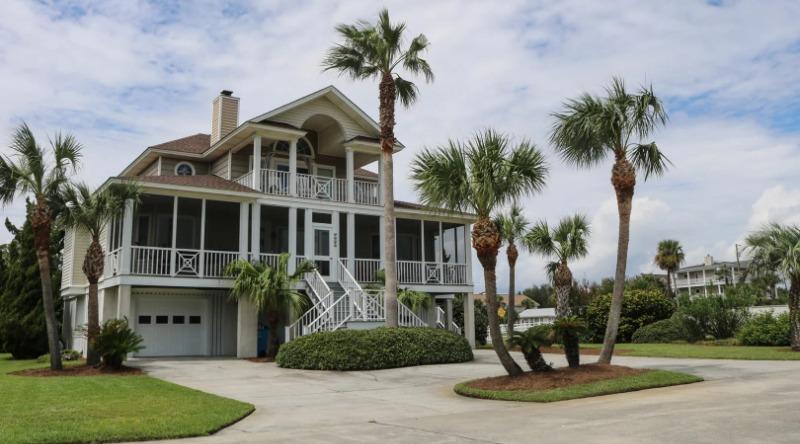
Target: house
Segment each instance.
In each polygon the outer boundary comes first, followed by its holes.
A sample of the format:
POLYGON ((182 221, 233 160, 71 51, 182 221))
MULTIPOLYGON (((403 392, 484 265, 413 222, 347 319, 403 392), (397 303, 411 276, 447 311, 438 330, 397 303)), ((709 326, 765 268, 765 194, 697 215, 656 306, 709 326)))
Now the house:
POLYGON ((687 294, 692 296, 714 294, 724 294, 726 287, 731 286, 735 287, 738 283, 750 283, 752 275, 746 271, 751 261, 716 262, 711 255, 706 255, 703 264, 689 266, 681 268, 672 275, 672 289, 678 295, 687 294))
MULTIPOLYGON (((138 205, 128 202, 123 215, 108 226, 104 233, 105 275, 99 283, 100 319, 126 318, 145 341, 140 356, 227 356, 252 357, 258 353, 259 315, 248 301, 233 302, 229 296, 232 281, 222 273, 228 264, 240 258, 275 265, 281 252, 290 254, 290 269, 303 259, 316 263, 316 271, 306 275, 299 287, 313 301, 313 307, 291 320, 279 334, 285 341, 313 332, 343 328, 370 328, 386 322, 382 293, 365 292, 365 285, 378 283, 378 271, 384 267, 384 212, 381 198, 379 125, 335 87, 328 87, 239 123, 239 99, 226 90, 213 100, 210 134, 196 134, 150 146, 107 183, 137 181, 144 195, 138 205)), ((474 215, 430 210, 418 204, 395 201, 397 270, 400 287, 428 292, 437 301, 428 312, 414 312, 404 306, 398 307, 401 326, 437 326, 456 330, 451 316, 454 293, 473 293, 469 227, 474 215)), ((85 233, 73 231, 66 235, 63 253, 64 340, 70 348, 85 349, 85 339, 77 331, 86 321, 86 280, 80 268, 89 240, 85 233)), ((474 346, 472 298, 465 298, 466 336, 474 346)), ((395 151, 405 148, 397 141, 395 151)))
MULTIPOLYGON (((517 293, 515 297, 515 309, 518 313, 524 310, 529 306, 538 307, 539 303, 529 298, 524 293, 517 293)), ((502 306, 506 306, 508 302, 508 293, 497 293, 498 304, 502 306)), ((473 295, 474 300, 479 300, 485 304, 488 304, 485 291, 473 295)))
MULTIPOLYGON (((525 331, 530 328, 538 325, 551 324, 555 321, 556 316, 555 312, 555 308, 533 308, 527 309, 518 314, 518 319, 514 325, 514 331, 525 331)), ((501 325, 501 331, 504 335, 507 330, 507 325, 501 325)))

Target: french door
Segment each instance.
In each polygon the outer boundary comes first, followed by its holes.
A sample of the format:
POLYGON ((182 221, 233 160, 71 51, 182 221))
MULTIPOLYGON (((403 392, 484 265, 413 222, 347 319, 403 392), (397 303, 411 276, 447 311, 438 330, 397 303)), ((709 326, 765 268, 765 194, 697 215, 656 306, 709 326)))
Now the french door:
POLYGON ((332 254, 333 250, 333 235, 331 226, 314 224, 313 227, 313 261, 316 265, 320 274, 327 279, 332 277, 331 272, 334 267, 332 254))

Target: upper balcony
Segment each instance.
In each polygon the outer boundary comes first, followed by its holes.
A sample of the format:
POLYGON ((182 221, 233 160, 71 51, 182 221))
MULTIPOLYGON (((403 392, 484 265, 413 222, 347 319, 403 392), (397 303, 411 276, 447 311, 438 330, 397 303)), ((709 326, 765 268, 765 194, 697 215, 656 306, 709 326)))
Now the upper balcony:
POLYGON ((376 181, 337 178, 324 175, 315 175, 303 173, 296 173, 293 181, 291 172, 286 170, 263 169, 257 172, 250 171, 235 179, 237 183, 260 191, 266 194, 281 196, 294 196, 302 198, 324 200, 336 202, 347 202, 351 203, 376 206, 381 205, 380 184, 376 181))

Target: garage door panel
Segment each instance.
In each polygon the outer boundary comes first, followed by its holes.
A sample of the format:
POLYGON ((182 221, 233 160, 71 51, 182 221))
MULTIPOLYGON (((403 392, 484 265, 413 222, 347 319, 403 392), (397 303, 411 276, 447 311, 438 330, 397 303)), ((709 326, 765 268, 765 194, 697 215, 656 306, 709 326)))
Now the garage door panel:
POLYGON ((141 356, 190 356, 209 355, 208 341, 210 320, 208 314, 208 298, 204 296, 190 296, 165 293, 161 295, 142 295, 136 298, 136 330, 142 337, 145 348, 136 355, 141 356))

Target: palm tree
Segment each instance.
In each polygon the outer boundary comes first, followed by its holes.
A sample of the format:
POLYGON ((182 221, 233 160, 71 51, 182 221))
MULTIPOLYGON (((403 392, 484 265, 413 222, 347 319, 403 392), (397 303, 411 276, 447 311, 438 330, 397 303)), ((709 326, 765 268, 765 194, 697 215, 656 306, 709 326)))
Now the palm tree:
POLYGON ((541 346, 549 346, 553 343, 552 332, 548 326, 534 326, 523 332, 515 331, 510 332, 509 341, 509 345, 519 347, 532 372, 538 373, 551 371, 552 367, 544 359, 540 350, 541 346))
POLYGON ((661 101, 650 88, 642 88, 635 94, 628 93, 621 78, 614 78, 605 98, 584 94, 580 98, 568 101, 563 111, 554 114, 555 120, 550 139, 565 162, 581 168, 593 168, 612 154, 615 161, 612 168, 611 182, 615 190, 619 217, 618 244, 612 302, 599 363, 610 363, 614 348, 620 320, 624 288, 630 228, 630 219, 637 172, 644 174, 644 179, 661 175, 666 171, 669 161, 659 149, 655 142, 644 142, 657 127, 666 123, 667 117, 661 101))
POLYGON ((243 298, 249 299, 259 313, 263 313, 265 323, 269 328, 269 342, 266 353, 268 357, 274 357, 277 352, 279 343, 277 333, 279 324, 287 313, 302 313, 307 306, 307 299, 300 293, 294 289, 296 284, 305 274, 314 270, 314 264, 308 261, 303 261, 298 264, 294 273, 288 273, 289 254, 284 253, 279 256, 276 267, 272 268, 261 262, 253 263, 243 259, 231 263, 225 270, 225 275, 235 279, 231 291, 231 297, 237 301, 243 298))
POLYGON ((512 148, 508 137, 493 130, 488 129, 478 133, 467 142, 451 141, 433 150, 425 148, 412 161, 412 176, 423 203, 428 206, 448 210, 474 213, 478 217, 472 228, 472 244, 484 270, 485 289, 488 305, 489 330, 494 349, 507 372, 512 375, 521 374, 522 370, 513 360, 503 342, 499 325, 495 272, 498 252, 502 243, 501 232, 490 217, 494 210, 520 197, 540 191, 545 185, 548 169, 542 154, 533 144, 525 141, 512 148))
POLYGON ((394 133, 395 119, 395 101, 399 100, 403 106, 410 107, 418 98, 418 88, 414 83, 401 77, 398 72, 401 67, 411 74, 424 76, 427 82, 433 81, 434 75, 427 61, 420 56, 428 49, 429 42, 423 34, 414 37, 405 49, 403 38, 406 25, 402 23, 391 24, 387 10, 383 8, 378 15, 378 22, 374 25, 361 20, 355 25, 340 24, 335 29, 345 41, 331 48, 323 61, 324 70, 335 70, 356 80, 379 78, 379 110, 380 142, 382 154, 382 196, 384 208, 384 245, 386 284, 385 300, 387 325, 394 328, 398 325, 396 253, 395 248, 396 236, 393 183, 393 152, 396 141, 394 133))
POLYGON ((556 317, 560 318, 572 315, 569 298, 573 282, 573 275, 568 265, 569 261, 575 260, 585 257, 588 253, 588 238, 590 234, 589 224, 585 216, 577 214, 569 217, 562 218, 556 227, 551 229, 545 221, 539 221, 525 236, 523 242, 530 251, 538 253, 546 257, 555 259, 547 265, 548 274, 553 282, 554 289, 556 294, 556 317))
POLYGON ((745 242, 748 249, 752 252, 754 265, 759 268, 777 270, 789 281, 789 295, 788 302, 790 326, 790 342, 793 351, 800 351, 800 225, 781 225, 774 223, 765 226, 746 238, 745 242))
POLYGON ((669 296, 673 296, 672 283, 672 276, 684 261, 685 258, 682 246, 677 240, 667 239, 659 242, 656 255, 653 262, 661 269, 667 271, 667 291, 669 296))
POLYGON ((11 203, 17 194, 33 196, 34 204, 27 216, 30 221, 34 234, 34 245, 36 250, 42 289, 43 306, 45 315, 51 370, 62 370, 62 365, 59 347, 59 335, 54 305, 50 258, 50 237, 53 220, 53 206, 58 201, 60 193, 69 182, 69 174, 74 172, 80 157, 81 146, 73 136, 57 134, 50 142, 53 155, 52 163, 45 159, 45 152, 37 142, 30 128, 24 122, 15 132, 10 147, 12 151, 11 157, 0 155, 0 200, 4 204, 11 203))
POLYGON ((503 214, 497 217, 494 222, 501 234, 501 240, 507 244, 506 248, 506 252, 509 268, 509 284, 508 309, 507 322, 509 335, 514 329, 514 324, 516 319, 515 302, 516 291, 515 286, 515 267, 518 256, 518 251, 516 247, 516 241, 521 238, 529 223, 520 209, 515 203, 507 214, 503 214))
POLYGON ((83 231, 89 234, 91 242, 85 255, 82 270, 88 280, 87 312, 87 364, 92 366, 100 364, 100 357, 95 347, 100 328, 99 321, 98 296, 98 281, 103 276, 105 255, 100 239, 104 228, 123 213, 126 199, 139 200, 139 191, 137 186, 130 184, 112 184, 94 193, 86 184, 81 183, 71 187, 67 187, 63 196, 65 206, 60 216, 61 222, 65 227, 83 231))

